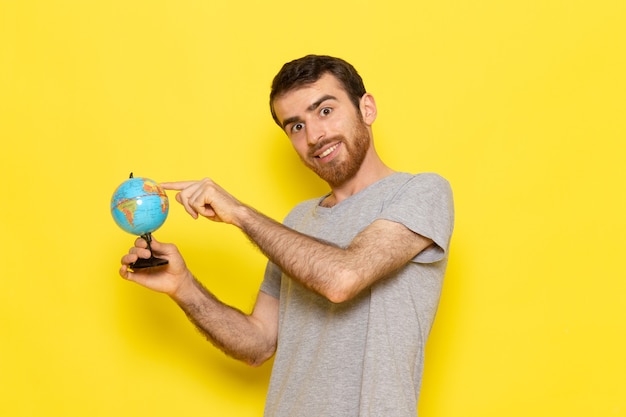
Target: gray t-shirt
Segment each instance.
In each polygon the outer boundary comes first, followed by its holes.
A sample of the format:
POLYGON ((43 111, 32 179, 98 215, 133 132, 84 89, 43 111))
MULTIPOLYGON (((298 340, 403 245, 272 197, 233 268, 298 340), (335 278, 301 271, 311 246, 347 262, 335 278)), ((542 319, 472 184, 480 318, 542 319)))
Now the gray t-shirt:
POLYGON ((380 281, 348 302, 335 304, 308 290, 285 274, 273 263, 268 263, 261 291, 279 299, 279 324, 278 345, 265 408, 265 416, 280 417, 370 416, 391 417, 415 416, 423 368, 424 346, 438 306, 454 219, 452 195, 448 181, 435 174, 394 173, 331 208, 319 206, 323 198, 306 201, 295 207, 284 220, 285 226, 345 248, 359 232, 378 218, 401 223, 411 230, 434 241, 435 245, 423 251, 394 275, 380 281))

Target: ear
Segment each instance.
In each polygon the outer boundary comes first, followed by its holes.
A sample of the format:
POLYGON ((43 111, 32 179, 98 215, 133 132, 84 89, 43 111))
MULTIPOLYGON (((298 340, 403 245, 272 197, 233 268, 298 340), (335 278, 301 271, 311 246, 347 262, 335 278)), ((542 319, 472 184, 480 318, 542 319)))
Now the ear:
POLYGON ((369 93, 365 93, 362 97, 360 101, 360 110, 362 117, 364 121, 367 125, 371 125, 375 120, 377 116, 377 109, 375 101, 373 95, 369 93))

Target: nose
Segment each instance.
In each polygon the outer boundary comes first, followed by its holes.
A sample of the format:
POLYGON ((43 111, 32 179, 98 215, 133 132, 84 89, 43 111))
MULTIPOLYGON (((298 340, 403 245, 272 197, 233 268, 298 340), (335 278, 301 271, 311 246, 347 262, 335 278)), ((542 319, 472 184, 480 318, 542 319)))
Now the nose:
POLYGON ((314 145, 320 141, 324 137, 325 133, 323 126, 321 123, 315 121, 309 120, 306 125, 306 133, 307 143, 310 145, 314 145))

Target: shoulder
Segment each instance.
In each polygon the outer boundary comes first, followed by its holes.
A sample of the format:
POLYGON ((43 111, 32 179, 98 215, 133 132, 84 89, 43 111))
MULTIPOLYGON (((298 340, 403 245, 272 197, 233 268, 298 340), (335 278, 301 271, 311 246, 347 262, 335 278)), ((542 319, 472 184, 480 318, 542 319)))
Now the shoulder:
POLYGON ((451 186, 448 180, 436 173, 428 172, 426 173, 419 173, 415 174, 401 173, 397 175, 395 180, 396 184, 396 196, 397 196, 407 193, 415 193, 419 194, 426 193, 430 193, 447 195, 451 195, 451 186))
POLYGON ((428 186, 450 188, 449 181, 439 174, 431 172, 421 173, 411 175, 411 182, 428 186))

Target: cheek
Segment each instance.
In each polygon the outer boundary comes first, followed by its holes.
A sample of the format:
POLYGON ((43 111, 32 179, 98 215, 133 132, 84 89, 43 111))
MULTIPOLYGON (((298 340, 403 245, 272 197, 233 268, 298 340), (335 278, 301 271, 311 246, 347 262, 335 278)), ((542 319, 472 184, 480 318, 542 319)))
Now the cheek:
POLYGON ((290 139, 292 146, 296 152, 300 155, 306 154, 307 153, 307 149, 308 147, 305 140, 301 138, 290 138, 290 139))
POLYGON ((343 117, 345 118, 336 118, 333 122, 329 127, 333 131, 344 135, 349 134, 355 131, 360 121, 353 118, 343 117))

